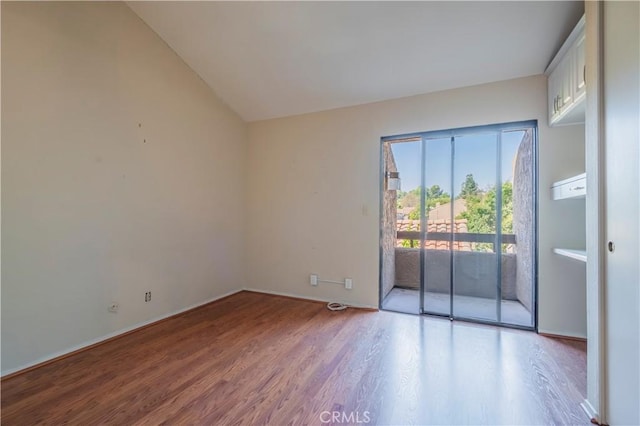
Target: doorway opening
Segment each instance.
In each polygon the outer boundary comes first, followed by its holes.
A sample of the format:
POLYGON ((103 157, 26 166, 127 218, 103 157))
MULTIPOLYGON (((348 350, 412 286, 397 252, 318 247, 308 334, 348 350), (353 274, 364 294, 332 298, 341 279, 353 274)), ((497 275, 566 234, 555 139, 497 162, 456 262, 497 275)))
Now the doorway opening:
POLYGON ((536 328, 537 260, 537 121, 528 121, 386 137, 381 140, 381 175, 380 308, 399 312, 436 315, 458 319, 530 329, 536 328))

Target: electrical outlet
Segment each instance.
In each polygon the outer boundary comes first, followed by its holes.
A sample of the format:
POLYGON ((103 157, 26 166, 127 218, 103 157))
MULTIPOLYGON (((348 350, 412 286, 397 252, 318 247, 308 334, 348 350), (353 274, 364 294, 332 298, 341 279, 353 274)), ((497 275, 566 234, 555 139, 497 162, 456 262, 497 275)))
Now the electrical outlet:
POLYGON ((145 292, 145 302, 150 302, 151 300, 151 291, 147 291, 149 292, 145 292))
POLYGON ((310 277, 310 284, 313 286, 317 286, 318 284, 318 276, 315 274, 311 274, 310 277))
POLYGON ((353 286, 353 280, 350 278, 345 278, 345 288, 351 290, 353 286))
POLYGON ((117 313, 119 309, 119 304, 116 302, 111 302, 111 303, 108 307, 108 311, 113 313, 117 313))

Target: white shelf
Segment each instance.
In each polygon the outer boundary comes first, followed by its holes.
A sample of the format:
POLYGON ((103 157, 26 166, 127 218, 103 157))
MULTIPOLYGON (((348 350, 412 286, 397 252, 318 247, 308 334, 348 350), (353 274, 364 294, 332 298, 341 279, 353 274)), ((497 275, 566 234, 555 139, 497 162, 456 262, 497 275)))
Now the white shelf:
POLYGON ((561 181, 555 182, 552 186, 552 198, 555 200, 568 199, 585 198, 587 189, 586 186, 586 173, 584 173, 561 181))
POLYGON ((553 248, 553 252, 559 255, 568 257, 579 261, 586 262, 587 260, 587 254, 586 250, 565 249, 561 248, 553 248))

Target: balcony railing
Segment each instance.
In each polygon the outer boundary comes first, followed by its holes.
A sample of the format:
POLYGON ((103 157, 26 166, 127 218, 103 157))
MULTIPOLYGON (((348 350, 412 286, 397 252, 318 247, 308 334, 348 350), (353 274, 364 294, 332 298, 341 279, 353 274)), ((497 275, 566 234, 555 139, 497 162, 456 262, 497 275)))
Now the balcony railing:
MULTIPOLYGON (((418 242, 424 237, 424 241, 464 242, 473 243, 482 243, 491 244, 494 252, 495 252, 496 234, 472 233, 429 232, 413 231, 397 231, 396 234, 397 240, 409 240, 412 248, 414 247, 414 241, 417 249, 419 246, 418 242)), ((501 244, 507 244, 514 245, 516 244, 516 234, 501 234, 501 244)))
MULTIPOLYGON (((460 235, 463 244, 479 241, 484 246, 467 248, 454 246, 453 253, 447 248, 434 247, 427 245, 425 249, 425 255, 422 259, 419 240, 416 243, 417 247, 395 247, 394 256, 394 286, 409 289, 419 289, 423 278, 425 291, 439 293, 449 293, 452 268, 456 271, 455 276, 455 295, 488 298, 496 298, 496 276, 500 274, 502 298, 509 300, 516 300, 518 292, 517 265, 518 257, 516 252, 509 250, 503 250, 500 257, 500 273, 497 268, 498 253, 490 249, 494 245, 485 237, 468 236, 460 235), (420 271, 424 269, 426 273, 422 276, 420 271)), ((512 237, 506 237, 505 242, 514 241, 512 237)), ((450 235, 447 236, 446 242, 450 242, 450 235)))

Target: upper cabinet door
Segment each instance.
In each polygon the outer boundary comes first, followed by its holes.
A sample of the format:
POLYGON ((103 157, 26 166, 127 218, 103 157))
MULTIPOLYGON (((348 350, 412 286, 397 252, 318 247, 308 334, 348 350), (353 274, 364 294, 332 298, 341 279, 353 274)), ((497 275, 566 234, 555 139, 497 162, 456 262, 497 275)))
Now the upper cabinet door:
POLYGON ((573 100, 573 79, 574 51, 571 49, 563 59, 558 67, 558 71, 560 75, 561 82, 560 103, 560 111, 561 113, 567 109, 571 104, 573 100))
POLYGON ((586 94, 586 71, 585 48, 585 36, 583 32, 574 45, 574 65, 573 81, 574 79, 573 90, 574 94, 573 96, 574 100, 577 100, 586 94))
POLYGON ((548 76, 548 94, 549 122, 553 122, 556 117, 560 112, 559 103, 561 88, 560 74, 558 72, 554 72, 548 76))

